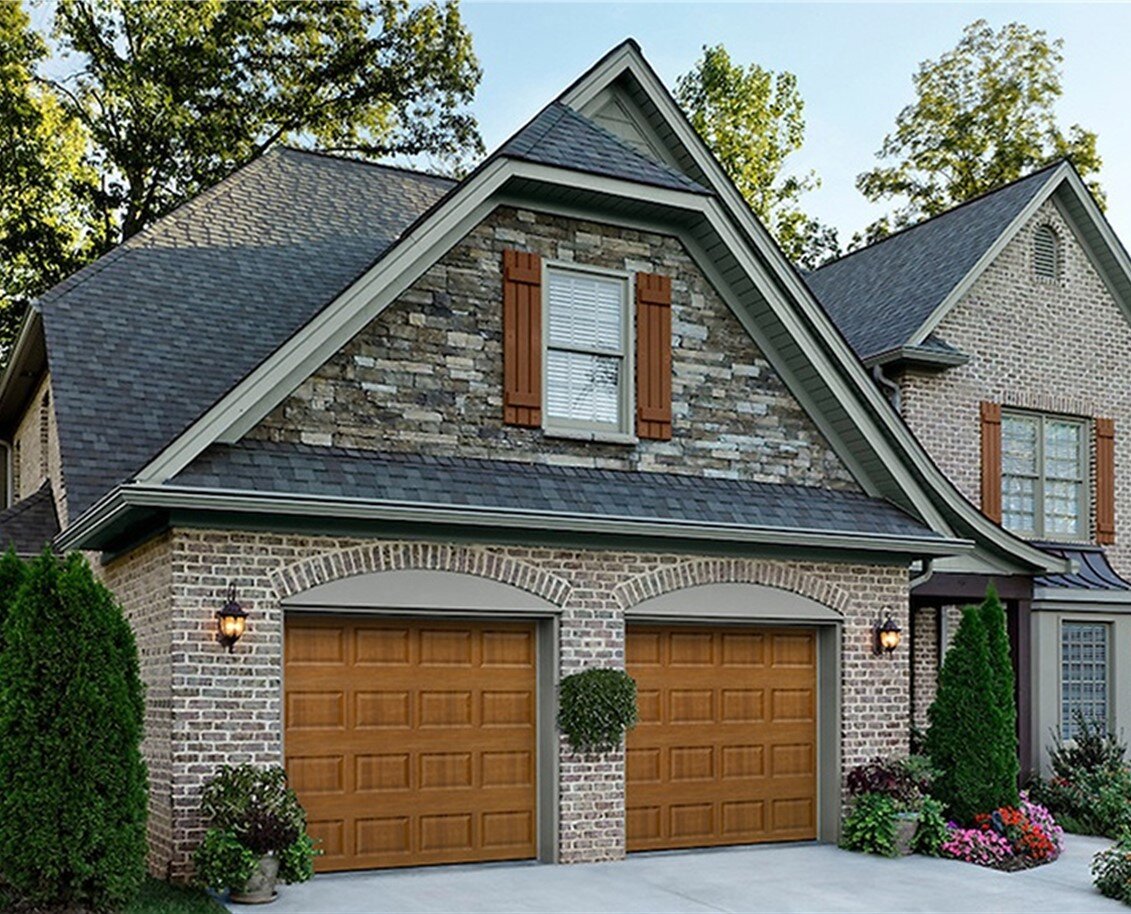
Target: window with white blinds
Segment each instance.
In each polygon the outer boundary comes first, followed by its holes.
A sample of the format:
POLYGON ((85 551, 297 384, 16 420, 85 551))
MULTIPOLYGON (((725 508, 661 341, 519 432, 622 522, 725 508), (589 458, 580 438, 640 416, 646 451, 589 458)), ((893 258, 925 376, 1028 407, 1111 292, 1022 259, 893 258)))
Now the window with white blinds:
POLYGON ((1088 458, 1084 422, 1062 417, 1018 413, 1002 415, 1002 523, 1007 529, 1024 536, 1052 540, 1075 540, 1086 537, 1088 512, 1087 483, 1088 458))
POLYGON ((545 378, 546 394, 544 403, 547 426, 578 430, 627 432, 627 390, 628 284, 625 278, 570 269, 550 268, 547 272, 546 295, 547 328, 545 378))
POLYGON ((1055 230, 1048 226, 1040 226, 1036 231, 1034 236, 1033 253, 1034 272, 1038 278, 1054 280, 1059 276, 1059 242, 1055 230))

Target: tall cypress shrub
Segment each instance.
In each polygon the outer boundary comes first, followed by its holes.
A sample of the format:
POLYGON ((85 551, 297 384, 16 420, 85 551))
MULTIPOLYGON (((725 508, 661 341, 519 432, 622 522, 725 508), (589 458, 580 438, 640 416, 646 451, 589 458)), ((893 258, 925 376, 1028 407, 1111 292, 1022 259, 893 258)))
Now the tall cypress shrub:
POLYGON ((1019 801, 1018 788, 1019 764, 1014 670, 1006 625, 1005 610, 992 583, 980 608, 980 612, 986 632, 989 668, 996 707, 999 715, 999 726, 994 742, 986 748, 988 770, 995 779, 995 792, 1002 798, 997 805, 1016 806, 1019 801))
POLYGON ((95 580, 87 561, 75 553, 62 561, 47 551, 30 564, 4 626, 7 644, 0 673, 0 873, 21 901, 35 906, 113 911, 134 898, 145 875, 146 770, 140 752, 143 717, 143 692, 133 634, 110 592, 95 580))
POLYGON ((24 576, 25 566, 13 550, 9 549, 0 556, 0 655, 2 655, 5 643, 4 634, 4 624, 24 576))
POLYGON ((964 609, 962 619, 940 671, 937 696, 928 711, 929 726, 926 739, 926 749, 935 767, 941 772, 931 791, 947 808, 951 816, 963 823, 971 822, 975 814, 989 811, 1002 804, 997 776, 988 765, 987 748, 996 745, 1001 724, 993 677, 989 669, 989 657, 986 630, 979 607, 969 606, 964 609))

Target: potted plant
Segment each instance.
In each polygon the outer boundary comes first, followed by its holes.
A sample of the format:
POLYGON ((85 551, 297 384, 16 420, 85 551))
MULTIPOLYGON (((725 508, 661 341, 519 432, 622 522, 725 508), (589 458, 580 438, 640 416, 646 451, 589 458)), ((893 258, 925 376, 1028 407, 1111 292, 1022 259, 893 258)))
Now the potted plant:
POLYGON ((202 814, 210 827, 194 856, 198 882, 209 888, 230 892, 231 901, 247 904, 267 903, 277 898, 276 885, 279 880, 288 883, 306 881, 312 877, 315 848, 306 831, 305 813, 292 790, 287 786, 285 772, 278 766, 259 768, 247 764, 238 766, 225 766, 205 784, 202 795, 202 814))

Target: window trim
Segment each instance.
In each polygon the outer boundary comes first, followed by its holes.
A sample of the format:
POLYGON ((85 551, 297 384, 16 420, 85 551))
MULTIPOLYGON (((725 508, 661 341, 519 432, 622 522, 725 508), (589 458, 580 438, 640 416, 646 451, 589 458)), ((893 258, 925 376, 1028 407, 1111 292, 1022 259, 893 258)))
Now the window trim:
POLYGON ((1056 721, 1057 731, 1064 735, 1064 702, 1065 698, 1064 663, 1064 634, 1066 625, 1102 625, 1105 630, 1105 656, 1104 660, 1105 676, 1104 686, 1105 696, 1105 726, 1109 732, 1113 729, 1114 709, 1114 665, 1113 661, 1115 628, 1113 620, 1107 617, 1101 618, 1074 616, 1059 617, 1057 627, 1057 692, 1056 721))
POLYGON ((1049 539, 1050 535, 1045 528, 1046 524, 1044 494, 1047 476, 1045 466, 1045 422, 1049 420, 1074 424, 1080 428, 1078 457, 1081 470, 1078 499, 1079 531, 1075 534, 1054 534, 1051 540, 1057 542, 1092 542, 1091 505, 1092 469, 1090 447, 1092 422, 1088 418, 1057 413, 1008 408, 1002 408, 1002 440, 1000 478, 1002 498, 1002 526, 1014 534, 1024 538, 1042 540, 1049 539), (1036 464, 1038 472, 1035 481, 1034 502, 1035 506, 1034 520, 1038 529, 1030 530, 1013 529, 1005 525, 1006 509, 1006 494, 1005 487, 1007 475, 1005 468, 1005 422, 1011 418, 1037 420, 1037 445, 1036 464))
POLYGON ((636 391, 634 355, 635 345, 635 273, 628 271, 575 262, 542 258, 542 269, 542 429, 545 436, 619 444, 635 444, 638 440, 635 434, 635 395, 636 391), (623 284, 621 351, 622 368, 618 406, 619 420, 616 426, 605 423, 564 419, 552 416, 549 407, 549 357, 551 349, 587 353, 609 357, 610 353, 604 350, 592 350, 582 347, 564 349, 550 344, 550 275, 556 272, 581 274, 616 280, 623 284))

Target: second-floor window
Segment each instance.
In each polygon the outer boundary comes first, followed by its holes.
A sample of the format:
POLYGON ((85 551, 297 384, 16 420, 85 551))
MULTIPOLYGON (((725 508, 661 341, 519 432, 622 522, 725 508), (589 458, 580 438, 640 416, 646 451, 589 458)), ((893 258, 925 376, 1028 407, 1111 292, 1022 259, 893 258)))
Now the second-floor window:
POLYGON ((1063 417, 1022 413, 1002 413, 1002 523, 1008 529, 1023 536, 1054 541, 1083 539, 1087 536, 1088 522, 1086 427, 1084 421, 1063 417))
POLYGON ((566 432, 624 434, 629 432, 628 321, 628 280, 624 276, 562 267, 548 267, 546 271, 547 323, 545 357, 545 424, 548 429, 566 432))

